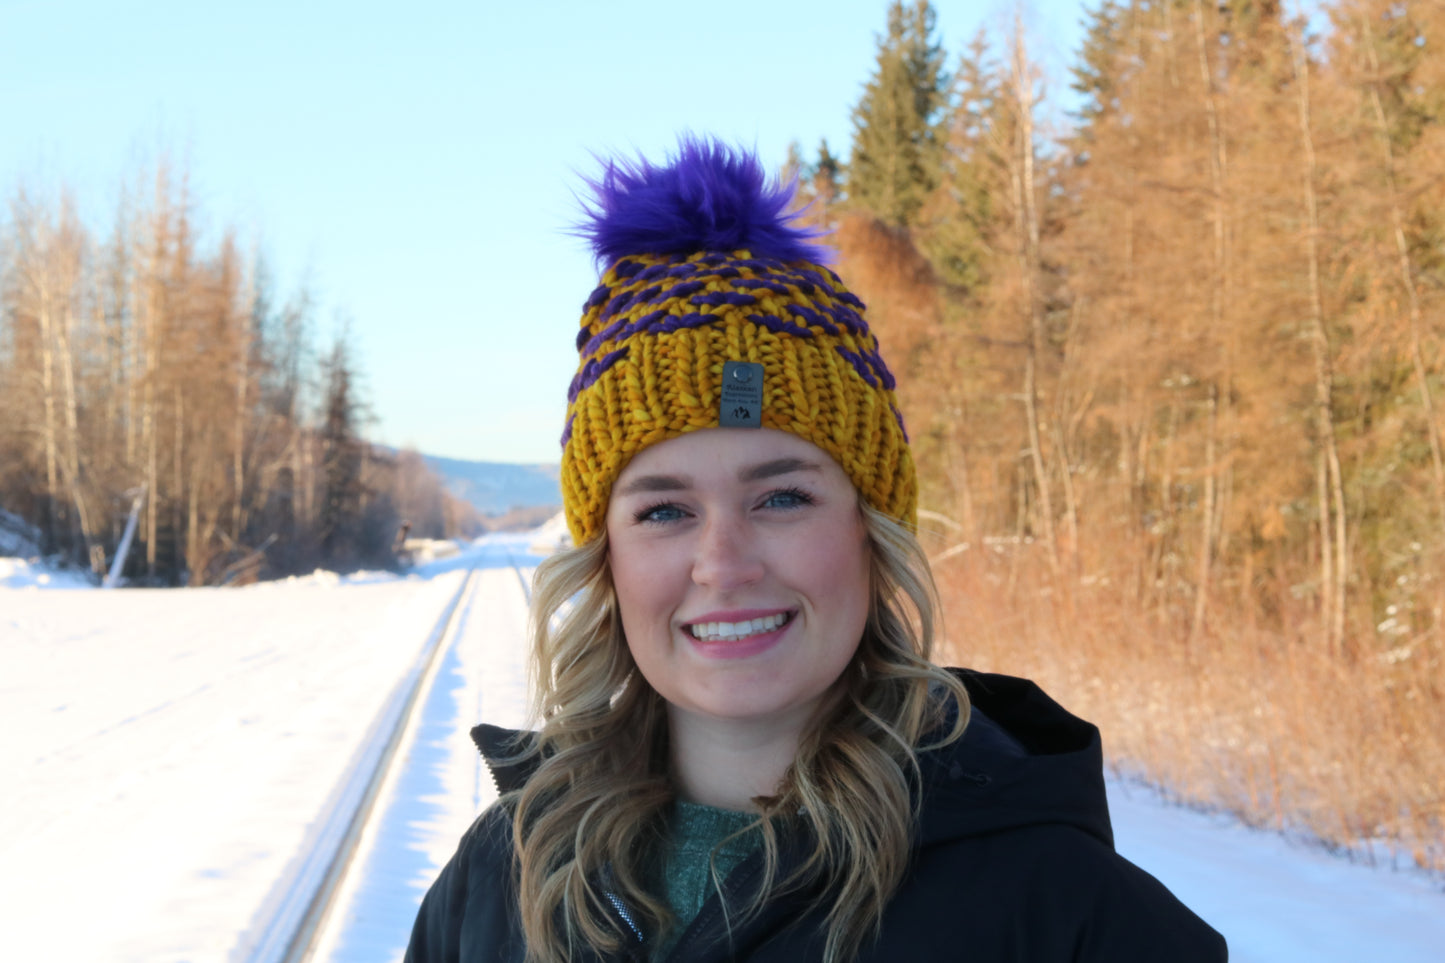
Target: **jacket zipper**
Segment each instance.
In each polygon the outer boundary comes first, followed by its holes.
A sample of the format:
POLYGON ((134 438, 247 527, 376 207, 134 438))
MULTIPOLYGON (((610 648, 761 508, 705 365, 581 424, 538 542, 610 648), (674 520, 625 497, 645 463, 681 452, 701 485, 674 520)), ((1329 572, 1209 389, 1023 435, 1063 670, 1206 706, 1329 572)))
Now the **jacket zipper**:
POLYGON ((619 896, 610 890, 604 894, 619 916, 632 932, 640 945, 645 939, 643 933, 619 896))

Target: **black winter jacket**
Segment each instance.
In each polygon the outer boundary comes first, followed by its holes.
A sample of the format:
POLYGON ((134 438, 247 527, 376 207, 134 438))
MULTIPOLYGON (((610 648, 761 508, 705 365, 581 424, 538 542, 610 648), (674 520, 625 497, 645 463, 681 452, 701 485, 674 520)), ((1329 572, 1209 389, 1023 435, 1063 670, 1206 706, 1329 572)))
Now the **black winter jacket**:
MULTIPOLYGON (((879 941, 860 950, 857 963, 931 963, 938 960, 989 963, 1216 963, 1227 960, 1225 941, 1154 878, 1115 853, 1104 790, 1098 729, 1068 713, 1028 680, 957 670, 968 688, 974 710, 964 737, 946 748, 921 753, 923 799, 916 851, 906 877, 884 912, 879 941)), ((475 822, 421 905, 406 957, 407 963, 521 963, 525 952, 515 911, 509 815, 495 805, 475 822)), ((772 899, 758 916, 726 937, 720 899, 715 893, 682 937, 669 959, 689 963, 807 963, 823 958, 822 912, 807 909, 810 893, 772 899)), ((481 725, 472 732, 503 792, 519 787, 526 771, 495 766, 516 734, 481 725)), ((762 863, 755 853, 726 879, 729 894, 750 895, 762 863)), ((646 933, 616 959, 644 963, 649 958, 646 933)))

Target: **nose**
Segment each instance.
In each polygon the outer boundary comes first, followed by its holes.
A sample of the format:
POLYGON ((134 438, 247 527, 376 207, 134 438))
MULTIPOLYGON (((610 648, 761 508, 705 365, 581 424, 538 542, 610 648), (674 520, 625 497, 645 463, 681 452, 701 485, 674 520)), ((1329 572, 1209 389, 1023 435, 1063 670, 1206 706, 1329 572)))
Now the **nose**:
POLYGON ((694 556, 692 577, 695 584, 726 592, 759 580, 764 572, 763 560, 754 535, 744 521, 735 518, 714 516, 706 520, 700 530, 694 556))

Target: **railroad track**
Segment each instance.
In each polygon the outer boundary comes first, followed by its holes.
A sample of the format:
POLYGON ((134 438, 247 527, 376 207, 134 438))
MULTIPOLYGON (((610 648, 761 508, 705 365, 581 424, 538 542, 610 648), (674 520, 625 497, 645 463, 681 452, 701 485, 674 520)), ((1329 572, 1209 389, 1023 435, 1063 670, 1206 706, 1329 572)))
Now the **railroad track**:
MULTIPOLYGON (((301 862, 251 933, 250 946, 236 958, 248 963, 301 963, 312 959, 349 874, 359 870, 358 850, 371 822, 380 815, 377 804, 394 770, 405 759, 402 749, 410 743, 428 690, 445 653, 455 641, 459 613, 465 610, 478 585, 480 567, 472 566, 434 624, 414 665, 398 684, 367 733, 362 748, 334 794, 301 862)), ((523 578, 514 561, 512 567, 523 578)))

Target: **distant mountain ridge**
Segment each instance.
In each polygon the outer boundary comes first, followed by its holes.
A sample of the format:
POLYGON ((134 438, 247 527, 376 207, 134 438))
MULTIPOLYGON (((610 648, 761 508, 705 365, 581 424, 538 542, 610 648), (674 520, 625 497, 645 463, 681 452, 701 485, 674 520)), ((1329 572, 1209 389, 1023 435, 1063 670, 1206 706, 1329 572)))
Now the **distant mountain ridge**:
POLYGON ((498 515, 513 509, 546 506, 560 506, 562 502, 559 479, 560 466, 556 464, 521 464, 474 461, 423 455, 424 461, 442 478, 446 488, 454 496, 469 503, 484 515, 498 515))

